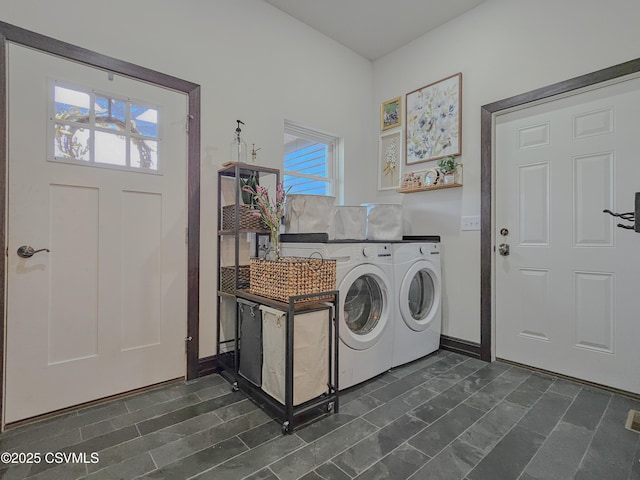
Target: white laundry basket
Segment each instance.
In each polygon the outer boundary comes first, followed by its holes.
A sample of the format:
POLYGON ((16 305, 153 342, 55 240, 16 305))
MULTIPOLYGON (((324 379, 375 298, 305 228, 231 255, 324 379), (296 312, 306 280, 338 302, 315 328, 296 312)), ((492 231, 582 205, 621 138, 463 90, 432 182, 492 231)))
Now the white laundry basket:
POLYGON ((402 210, 402 205, 392 204, 366 204, 367 210, 367 233, 366 238, 369 240, 394 241, 402 240, 403 233, 402 210))
POLYGON ((335 197, 322 195, 296 194, 289 194, 286 198, 284 219, 285 233, 330 233, 330 227, 335 197))
POLYGON ((360 241, 366 239, 366 229, 367 207, 363 206, 336 206, 333 211, 333 215, 330 238, 337 240, 356 240, 360 241))
MULTIPOLYGON (((293 406, 298 405, 327 393, 329 378, 328 366, 329 350, 329 335, 328 320, 330 311, 328 307, 323 309, 306 313, 296 313, 294 317, 294 347, 292 352, 294 361, 293 374, 293 406)), ((263 345, 262 390, 284 405, 285 401, 286 329, 287 313, 261 304, 263 323, 263 345)))

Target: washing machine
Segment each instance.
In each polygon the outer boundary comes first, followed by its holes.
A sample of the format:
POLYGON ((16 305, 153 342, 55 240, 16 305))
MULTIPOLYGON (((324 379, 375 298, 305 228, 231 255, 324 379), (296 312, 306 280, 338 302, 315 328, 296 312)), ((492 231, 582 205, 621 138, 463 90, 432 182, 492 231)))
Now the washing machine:
POLYGON ((396 367, 423 357, 439 349, 441 330, 441 294, 442 288, 441 277, 440 242, 420 242, 406 241, 402 243, 394 243, 392 255, 394 262, 394 280, 396 296, 396 312, 394 322, 392 366, 396 367))
POLYGON ((388 243, 348 243, 337 241, 324 243, 282 243, 281 252, 285 256, 324 258, 336 260, 336 281, 340 296, 340 321, 338 327, 339 366, 338 387, 342 390, 370 379, 390 369, 392 364, 393 338, 393 317, 396 311, 394 299, 392 245, 388 243))

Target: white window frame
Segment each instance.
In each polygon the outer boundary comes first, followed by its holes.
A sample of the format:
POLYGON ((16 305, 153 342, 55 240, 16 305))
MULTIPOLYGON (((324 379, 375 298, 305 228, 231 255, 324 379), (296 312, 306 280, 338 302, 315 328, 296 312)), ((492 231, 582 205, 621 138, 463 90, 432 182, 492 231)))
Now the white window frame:
POLYGON ((338 196, 338 151, 340 139, 336 136, 305 127, 285 119, 284 124, 284 133, 293 135, 303 139, 327 145, 327 154, 326 163, 327 177, 299 173, 294 170, 285 170, 283 165, 283 176, 287 175, 302 178, 318 181, 328 184, 329 188, 327 195, 338 196))

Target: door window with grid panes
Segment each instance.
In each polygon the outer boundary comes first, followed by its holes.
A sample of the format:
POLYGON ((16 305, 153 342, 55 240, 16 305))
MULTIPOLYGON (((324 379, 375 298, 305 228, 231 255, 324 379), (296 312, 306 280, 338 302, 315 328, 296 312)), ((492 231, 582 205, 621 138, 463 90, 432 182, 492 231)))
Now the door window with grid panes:
POLYGON ((159 108, 138 100, 126 99, 104 93, 98 93, 88 88, 73 87, 52 81, 50 87, 50 137, 49 146, 51 150, 50 160, 151 173, 160 173, 159 152, 160 137, 159 132, 159 108))

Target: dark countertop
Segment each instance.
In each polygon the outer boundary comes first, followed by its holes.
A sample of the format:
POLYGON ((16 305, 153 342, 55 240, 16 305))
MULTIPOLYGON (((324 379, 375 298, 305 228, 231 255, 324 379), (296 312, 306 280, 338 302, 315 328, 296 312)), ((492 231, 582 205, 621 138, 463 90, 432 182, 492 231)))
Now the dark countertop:
POLYGON ((440 243, 442 238, 438 235, 413 235, 403 236, 402 240, 391 241, 385 240, 329 240, 327 233, 299 233, 297 234, 290 233, 280 234, 280 243, 337 243, 341 244, 354 243, 404 243, 419 242, 440 243))

